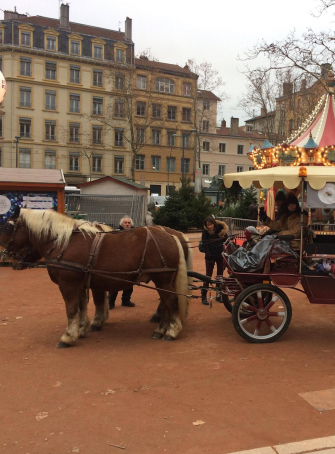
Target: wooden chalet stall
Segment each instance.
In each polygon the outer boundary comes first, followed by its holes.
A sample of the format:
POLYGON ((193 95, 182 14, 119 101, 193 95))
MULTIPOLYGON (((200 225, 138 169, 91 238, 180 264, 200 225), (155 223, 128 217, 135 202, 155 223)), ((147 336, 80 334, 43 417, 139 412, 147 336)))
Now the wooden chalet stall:
POLYGON ((62 170, 50 169, 4 168, 0 166, 0 226, 6 222, 13 212, 16 206, 37 209, 45 209, 50 208, 64 214, 65 206, 65 194, 64 196, 65 180, 62 170))

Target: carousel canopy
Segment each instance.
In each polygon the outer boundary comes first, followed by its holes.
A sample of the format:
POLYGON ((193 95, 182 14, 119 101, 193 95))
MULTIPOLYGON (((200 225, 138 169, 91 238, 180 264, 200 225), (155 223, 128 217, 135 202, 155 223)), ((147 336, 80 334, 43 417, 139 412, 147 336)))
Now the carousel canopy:
MULTIPOLYGON (((290 190, 298 187, 302 179, 298 172, 303 168, 296 166, 279 166, 265 169, 227 174, 223 176, 224 185, 228 188, 230 188, 235 180, 237 182, 245 189, 253 185, 257 188, 269 188, 273 186, 276 188, 280 188, 284 187, 290 190)), ((310 185, 313 189, 319 190, 323 188, 327 182, 331 182, 335 183, 335 167, 331 166, 310 166, 306 168, 307 174, 304 178, 310 185)))

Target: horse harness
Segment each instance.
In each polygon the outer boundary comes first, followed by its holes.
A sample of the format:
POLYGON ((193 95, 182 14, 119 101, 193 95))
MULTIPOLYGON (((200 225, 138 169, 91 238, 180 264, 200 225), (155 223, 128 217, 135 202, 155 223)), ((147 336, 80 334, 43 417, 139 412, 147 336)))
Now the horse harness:
POLYGON ((88 260, 86 265, 79 264, 75 262, 68 261, 61 258, 64 252, 63 249, 57 258, 46 258, 46 263, 47 267, 71 271, 81 273, 85 273, 86 285, 86 298, 88 299, 91 280, 92 275, 104 277, 123 282, 140 285, 142 273, 167 272, 176 272, 178 268, 172 268, 168 267, 156 239, 147 227, 144 227, 147 233, 145 245, 138 270, 117 272, 118 271, 107 271, 94 269, 106 232, 98 232, 95 236, 90 249, 88 260), (150 238, 154 241, 162 263, 163 268, 143 269, 145 259, 148 245, 150 238), (136 282, 116 277, 115 275, 135 275, 138 274, 136 282))

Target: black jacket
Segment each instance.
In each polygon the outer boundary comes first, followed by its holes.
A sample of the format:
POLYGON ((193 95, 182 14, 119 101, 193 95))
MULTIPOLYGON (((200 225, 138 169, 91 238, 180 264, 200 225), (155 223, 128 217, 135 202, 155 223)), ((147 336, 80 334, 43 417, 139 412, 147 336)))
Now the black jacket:
POLYGON ((217 225, 215 232, 211 232, 205 227, 202 233, 201 243, 201 247, 205 254, 205 259, 210 260, 214 258, 220 258, 223 251, 223 242, 226 238, 229 230, 228 225, 221 221, 216 221, 217 225))

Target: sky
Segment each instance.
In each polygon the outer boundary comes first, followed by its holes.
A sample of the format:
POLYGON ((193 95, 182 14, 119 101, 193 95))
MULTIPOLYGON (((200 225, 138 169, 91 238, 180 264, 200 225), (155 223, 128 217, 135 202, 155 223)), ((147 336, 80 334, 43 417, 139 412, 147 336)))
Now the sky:
MULTIPOLYGON (((263 38, 269 42, 282 39, 293 30, 300 34, 310 27, 315 30, 328 29, 333 26, 334 17, 329 13, 317 18, 310 13, 317 10, 319 0, 237 0, 208 0, 208 4, 202 0, 170 0, 166 3, 158 0, 126 0, 114 2, 107 0, 70 0, 70 21, 115 30, 124 31, 124 24, 127 16, 132 19, 135 54, 148 49, 158 61, 184 66, 188 59, 195 59, 198 63, 205 62, 211 63, 225 82, 224 90, 230 99, 222 103, 218 120, 225 119, 228 127, 232 116, 239 118, 241 126, 248 117, 237 105, 245 90, 244 63, 237 58, 263 38)), ((1 0, 0 18, 3 19, 3 10, 14 10, 15 5, 18 12, 55 18, 59 18, 60 0, 48 0, 31 3, 31 0, 1 0)), ((250 64, 257 67, 257 61, 250 64)))

